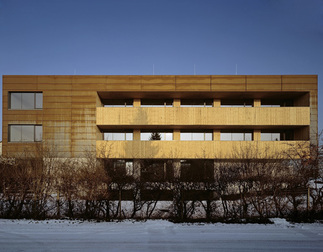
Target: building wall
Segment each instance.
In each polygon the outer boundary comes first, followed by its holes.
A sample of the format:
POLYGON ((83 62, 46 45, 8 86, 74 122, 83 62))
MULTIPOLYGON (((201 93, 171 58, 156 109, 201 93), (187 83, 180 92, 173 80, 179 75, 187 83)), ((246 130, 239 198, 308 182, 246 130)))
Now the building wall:
MULTIPOLYGON (((209 128, 214 130, 214 142, 219 140, 219 130, 225 128, 249 128, 254 130, 254 142, 260 141, 259 130, 265 127, 281 128, 285 127, 295 127, 295 134, 301 144, 317 143, 318 120, 317 107, 317 75, 309 75, 243 76, 205 76, 3 76, 3 155, 13 156, 22 151, 34 151, 35 143, 8 143, 8 124, 43 124, 43 142, 55 149, 58 155, 64 157, 83 157, 87 151, 95 153, 102 144, 102 136, 101 129, 124 128, 134 129, 134 141, 138 139, 139 130, 143 128, 153 128, 166 127, 174 130, 174 143, 168 143, 167 148, 182 149, 185 154, 182 158, 196 158, 194 143, 186 143, 185 152, 183 143, 178 143, 178 130, 184 128, 209 128), (43 110, 8 110, 8 95, 9 91, 43 91, 43 110), (289 95, 295 98, 293 104, 297 107, 265 108, 259 107, 261 97, 267 97, 284 96, 289 95), (229 97, 244 98, 245 96, 254 98, 254 108, 220 108, 220 99, 229 97), (139 108, 141 98, 169 97, 174 99, 174 108, 139 108), (182 98, 212 98, 214 108, 186 108, 178 107, 182 98), (134 108, 102 108, 101 99, 119 98, 134 98, 134 108)), ((145 156, 146 144, 133 141, 133 143, 114 143, 120 148, 125 144, 133 144, 135 149, 139 147, 140 157, 150 158, 151 154, 145 156)), ((216 143, 207 143, 205 147, 215 151, 220 145, 216 143)), ((157 147, 165 150, 165 143, 159 143, 157 147)), ((273 143, 261 143, 266 149, 266 144, 270 147, 273 143)), ((279 143, 279 148, 283 148, 283 143, 279 143)), ((132 158, 137 157, 132 152, 132 158)), ((117 158, 125 157, 120 154, 117 158)))

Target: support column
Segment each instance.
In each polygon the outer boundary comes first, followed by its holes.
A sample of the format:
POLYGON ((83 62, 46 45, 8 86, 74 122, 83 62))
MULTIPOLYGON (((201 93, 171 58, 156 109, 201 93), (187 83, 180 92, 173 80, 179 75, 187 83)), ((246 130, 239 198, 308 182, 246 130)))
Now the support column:
POLYGON ((173 132, 173 140, 176 141, 180 141, 180 130, 176 129, 174 129, 173 132))
POLYGON ((256 107, 261 107, 261 99, 254 99, 253 106, 256 107))
POLYGON ((221 107, 221 100, 219 99, 213 99, 213 107, 221 107))
POLYGON ((138 129, 134 129, 133 132, 133 140, 136 141, 140 141, 140 130, 138 129))
POLYGON ((220 141, 220 130, 218 129, 214 129, 213 132, 213 141, 220 141))
POLYGON ((141 105, 141 99, 135 98, 133 101, 133 106, 136 107, 140 107, 141 105))
POLYGON ((173 100, 173 107, 180 107, 181 102, 180 99, 176 98, 173 100))
POLYGON ((141 176, 141 165, 140 160, 134 160, 133 163, 133 176, 136 181, 139 181, 141 176))
POLYGON ((175 160, 173 161, 174 175, 174 179, 179 179, 181 174, 181 167, 180 160, 175 160))
POLYGON ((260 141, 261 139, 261 130, 257 129, 256 128, 253 132, 253 140, 256 141, 260 141))

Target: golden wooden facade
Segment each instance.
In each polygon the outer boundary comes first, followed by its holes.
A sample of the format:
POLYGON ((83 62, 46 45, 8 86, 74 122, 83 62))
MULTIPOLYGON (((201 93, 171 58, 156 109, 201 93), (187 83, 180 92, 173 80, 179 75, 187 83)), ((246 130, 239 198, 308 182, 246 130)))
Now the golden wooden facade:
POLYGON ((82 157, 86 151, 95 152, 100 156, 102 145, 107 144, 103 139, 102 130, 113 129, 134 129, 134 141, 108 141, 112 147, 113 158, 174 158, 181 159, 196 158, 202 154, 195 151, 199 148, 206 150, 208 158, 231 158, 229 152, 243 145, 261 146, 260 150, 284 150, 288 144, 317 143, 317 75, 239 76, 220 76, 203 76, 3 76, 3 154, 9 156, 13 156, 24 150, 32 150, 34 143, 8 143, 8 124, 41 124, 43 128, 43 143, 56 147, 58 155, 66 157, 82 157), (43 110, 14 110, 8 109, 8 93, 17 91, 26 92, 43 92, 43 110), (260 130, 271 128, 277 129, 284 128, 291 128, 295 130, 295 141, 284 141, 277 143, 260 141, 260 130), (164 129, 174 130, 174 141, 155 143, 141 142, 138 136, 140 129, 158 129, 164 129), (254 139, 253 143, 230 142, 220 141, 219 133, 221 129, 253 129, 254 139), (179 141, 179 133, 180 129, 213 129, 213 141, 201 143, 196 141, 179 141), (253 100, 253 108, 220 108, 220 101, 224 98, 247 98, 253 100), (148 98, 171 98, 175 101, 173 107, 157 108, 146 108, 140 107, 140 100, 148 98), (260 99, 273 99, 277 98, 291 97, 294 101, 294 107, 267 108, 260 107, 260 99), (134 108, 104 108, 102 104, 103 99, 130 98, 134 99, 134 108), (180 100, 189 99, 207 98, 213 100, 213 107, 207 108, 186 108, 180 107, 180 100), (153 149, 158 149, 157 155, 150 153, 153 149))

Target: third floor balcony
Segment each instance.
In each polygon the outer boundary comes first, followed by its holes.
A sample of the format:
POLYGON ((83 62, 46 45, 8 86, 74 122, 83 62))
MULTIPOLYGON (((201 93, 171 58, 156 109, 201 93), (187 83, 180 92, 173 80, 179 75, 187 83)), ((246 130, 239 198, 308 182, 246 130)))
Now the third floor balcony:
POLYGON ((126 128, 131 126, 132 128, 139 127, 169 127, 173 128, 186 126, 200 128, 213 127, 256 126, 305 126, 310 125, 310 107, 124 107, 120 108, 116 107, 98 107, 96 111, 96 125, 108 128, 115 128, 116 126, 126 128))

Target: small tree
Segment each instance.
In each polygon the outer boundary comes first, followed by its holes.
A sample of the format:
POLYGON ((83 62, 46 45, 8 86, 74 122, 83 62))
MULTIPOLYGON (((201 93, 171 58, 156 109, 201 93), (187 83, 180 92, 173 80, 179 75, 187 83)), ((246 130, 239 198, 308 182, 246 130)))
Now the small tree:
POLYGON ((161 137, 160 133, 156 132, 152 132, 150 138, 149 139, 150 141, 161 140, 161 137))

